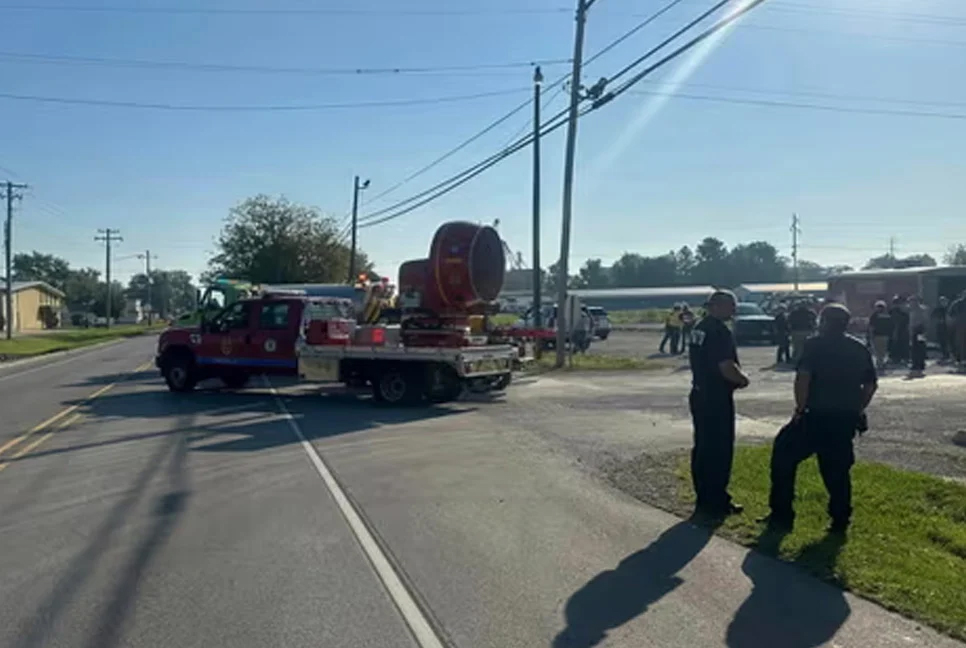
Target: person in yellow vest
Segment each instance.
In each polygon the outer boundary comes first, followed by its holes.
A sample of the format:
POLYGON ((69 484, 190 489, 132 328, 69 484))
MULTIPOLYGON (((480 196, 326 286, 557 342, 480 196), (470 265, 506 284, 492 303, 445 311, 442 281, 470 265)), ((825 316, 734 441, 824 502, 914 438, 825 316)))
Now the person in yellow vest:
POLYGON ((668 314, 665 319, 665 332, 659 347, 660 353, 665 353, 665 346, 669 341, 670 345, 670 352, 673 356, 677 354, 680 341, 683 324, 681 317, 681 306, 676 304, 668 314))

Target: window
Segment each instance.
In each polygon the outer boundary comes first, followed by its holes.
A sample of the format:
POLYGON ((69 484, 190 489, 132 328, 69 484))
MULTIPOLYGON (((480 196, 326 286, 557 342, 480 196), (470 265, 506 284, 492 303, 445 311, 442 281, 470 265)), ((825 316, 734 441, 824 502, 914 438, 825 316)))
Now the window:
POLYGON ((741 303, 737 305, 737 313, 739 316, 764 315, 765 314, 762 308, 756 304, 750 303, 741 303))
POLYGON ((244 329, 249 327, 251 308, 251 302, 239 302, 234 304, 221 315, 217 321, 219 330, 226 331, 244 329))
POLYGON ((259 328, 269 330, 283 330, 288 328, 289 316, 289 308, 290 304, 285 301, 280 303, 266 303, 262 305, 259 321, 259 328))

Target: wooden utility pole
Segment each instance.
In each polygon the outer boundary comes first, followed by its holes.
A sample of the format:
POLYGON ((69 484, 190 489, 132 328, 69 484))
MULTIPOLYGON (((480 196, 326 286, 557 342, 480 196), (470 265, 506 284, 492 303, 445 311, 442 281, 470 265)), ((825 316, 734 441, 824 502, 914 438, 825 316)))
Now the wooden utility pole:
POLYGON ((799 290, 799 283, 798 250, 798 235, 800 234, 799 219, 798 215, 793 213, 791 229, 792 237, 792 250, 793 270, 794 290, 796 294, 799 290))
POLYGON ((533 271, 532 275, 533 315, 533 327, 539 329, 542 325, 542 273, 540 253, 541 236, 540 231, 541 188, 540 135, 541 88, 543 77, 540 66, 536 66, 533 79, 534 85, 533 147, 533 171, 532 210, 533 226, 532 257, 533 271))
POLYGON ((105 309, 106 325, 110 329, 112 317, 112 297, 111 290, 112 286, 111 279, 111 259, 112 243, 123 241, 119 234, 119 230, 110 228, 98 230, 103 236, 95 236, 94 241, 104 241, 106 244, 106 286, 105 309))
POLYGON ((12 305, 12 235, 13 203, 14 199, 22 199, 22 195, 14 191, 27 188, 27 184, 19 184, 8 181, 5 184, 6 216, 4 232, 5 248, 5 280, 6 284, 5 297, 5 319, 6 339, 11 339, 12 337, 14 315, 12 305))
POLYGON ((361 185, 359 176, 355 175, 354 180, 351 221, 351 239, 350 256, 348 274, 348 284, 354 284, 357 278, 355 271, 357 240, 357 223, 359 196, 360 192, 368 187, 370 180, 365 180, 361 185))
POLYGON ((572 215, 572 206, 576 140, 579 103, 581 99, 581 78, 586 12, 595 0, 578 0, 576 15, 576 22, 570 92, 563 187, 561 244, 558 265, 556 360, 555 367, 562 368, 565 362, 567 334, 571 323, 567 321, 565 313, 568 287, 568 264, 572 215))

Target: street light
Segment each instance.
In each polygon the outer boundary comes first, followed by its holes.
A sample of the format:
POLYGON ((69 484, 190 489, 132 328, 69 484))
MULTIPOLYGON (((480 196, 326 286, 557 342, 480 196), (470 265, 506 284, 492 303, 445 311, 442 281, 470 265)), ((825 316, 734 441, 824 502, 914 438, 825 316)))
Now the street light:
POLYGON ((357 237, 357 222, 359 195, 361 191, 367 189, 371 181, 367 179, 361 183, 358 175, 354 177, 354 183, 352 209, 351 238, 350 257, 348 275, 348 283, 352 284, 356 278, 355 268, 357 237))

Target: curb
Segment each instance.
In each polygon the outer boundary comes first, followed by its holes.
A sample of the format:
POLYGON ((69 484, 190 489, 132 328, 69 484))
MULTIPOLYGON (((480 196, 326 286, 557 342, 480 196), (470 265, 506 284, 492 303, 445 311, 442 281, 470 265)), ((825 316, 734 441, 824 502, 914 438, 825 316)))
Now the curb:
POLYGON ((122 337, 72 349, 51 352, 11 361, 0 361, 0 372, 14 374, 18 371, 6 372, 9 368, 26 367, 40 362, 44 360, 55 360, 94 351, 150 334, 146 332, 139 335, 133 336, 122 337))

